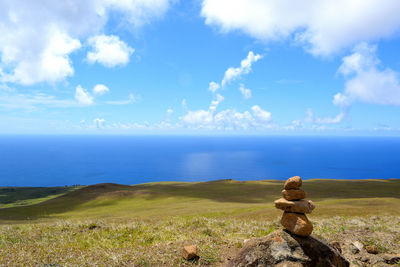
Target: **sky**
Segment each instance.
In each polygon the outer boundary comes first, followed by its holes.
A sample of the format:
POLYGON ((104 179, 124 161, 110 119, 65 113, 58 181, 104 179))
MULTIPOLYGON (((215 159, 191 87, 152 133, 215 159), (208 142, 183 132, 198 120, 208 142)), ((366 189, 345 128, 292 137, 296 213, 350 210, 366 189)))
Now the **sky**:
POLYGON ((302 1, 278 0, 80 0, 59 1, 0 0, 0 134, 199 134, 214 135, 223 134, 266 135, 343 135, 400 136, 400 0, 306 0, 302 1))

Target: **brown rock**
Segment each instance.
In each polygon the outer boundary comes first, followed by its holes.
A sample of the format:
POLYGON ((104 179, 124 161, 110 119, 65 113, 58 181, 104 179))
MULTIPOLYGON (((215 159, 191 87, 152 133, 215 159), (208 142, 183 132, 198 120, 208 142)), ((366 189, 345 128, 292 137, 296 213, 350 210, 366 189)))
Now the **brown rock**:
POLYGON ((368 253, 373 254, 378 254, 378 249, 376 245, 372 245, 368 246, 365 248, 368 253))
POLYGON ((297 235, 304 236, 308 236, 312 233, 313 227, 311 223, 308 219, 305 214, 302 214, 285 212, 284 213, 281 220, 281 224, 289 231, 297 235))
POLYGON ((311 213, 315 206, 312 201, 308 200, 289 201, 283 198, 280 198, 274 202, 276 208, 281 209, 288 212, 303 213, 311 213))
POLYGON ((342 251, 340 243, 336 241, 332 241, 328 244, 333 248, 335 249, 340 253, 342 253, 342 251))
POLYGON ((295 176, 290 178, 285 182, 284 187, 284 189, 290 190, 291 189, 299 189, 301 187, 302 183, 302 181, 300 177, 299 176, 295 176))
POLYGON ((400 263, 400 254, 385 254, 384 253, 383 258, 387 264, 393 264, 400 263))
POLYGON ((284 230, 277 230, 266 236, 261 238, 253 239, 246 243, 236 256, 232 260, 228 262, 227 266, 232 267, 266 266, 293 267, 297 266, 320 267, 349 267, 349 262, 343 256, 324 242, 312 236, 304 237, 298 236, 284 230))
POLYGON ((290 201, 291 200, 300 200, 305 198, 306 196, 306 194, 304 190, 300 189, 294 189, 286 190, 286 189, 282 191, 282 195, 285 199, 290 201))
POLYGON ((283 262, 282 262, 278 264, 274 265, 274 267, 303 267, 303 264, 299 262, 289 261, 285 261, 283 262))
POLYGON ((193 259, 197 257, 197 246, 195 245, 192 245, 188 246, 184 246, 182 250, 182 255, 184 259, 189 260, 193 259))

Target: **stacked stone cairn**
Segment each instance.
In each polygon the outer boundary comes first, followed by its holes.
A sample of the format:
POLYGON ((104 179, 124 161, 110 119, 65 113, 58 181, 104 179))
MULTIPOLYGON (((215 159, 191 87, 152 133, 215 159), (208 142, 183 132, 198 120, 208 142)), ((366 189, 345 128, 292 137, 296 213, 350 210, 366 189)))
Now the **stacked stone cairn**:
POLYGON ((305 200, 306 196, 306 192, 300 188, 302 184, 302 179, 298 176, 289 178, 284 185, 284 189, 282 193, 283 198, 281 198, 275 201, 275 207, 284 211, 281 221, 281 224, 290 232, 300 236, 307 236, 311 235, 313 228, 312 223, 307 219, 306 213, 311 213, 315 206, 310 200, 305 200))

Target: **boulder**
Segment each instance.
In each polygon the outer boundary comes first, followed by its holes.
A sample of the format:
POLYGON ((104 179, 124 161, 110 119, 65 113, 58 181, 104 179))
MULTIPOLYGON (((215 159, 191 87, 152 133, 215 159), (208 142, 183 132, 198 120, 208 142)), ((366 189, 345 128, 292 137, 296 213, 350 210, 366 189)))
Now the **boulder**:
POLYGON ((189 260, 193 259, 197 257, 197 246, 195 245, 192 245, 188 246, 184 246, 182 250, 182 255, 184 259, 189 260))
POLYGON ((266 236, 261 238, 249 240, 235 257, 226 265, 231 267, 270 266, 278 266, 282 267, 286 266, 329 267, 345 267, 349 266, 349 262, 337 251, 322 241, 312 236, 304 237, 295 235, 285 230, 278 230, 266 236))
POLYGON ((308 219, 305 214, 294 213, 284 212, 284 213, 281 220, 281 224, 289 231, 297 235, 304 236, 308 236, 312 233, 313 227, 311 223, 308 219))
POLYGON ((284 187, 284 189, 288 189, 286 190, 293 189, 299 189, 301 187, 302 183, 302 181, 300 177, 299 176, 295 176, 290 178, 285 182, 284 187))
POLYGON ((282 191, 282 195, 285 199, 290 201, 291 200, 300 200, 306 198, 306 192, 304 190, 300 189, 294 189, 286 190, 286 189, 282 191))
POLYGON ((275 205, 276 208, 281 209, 288 212, 305 213, 311 213, 315 206, 312 201, 308 200, 290 201, 283 198, 277 199, 279 200, 274 201, 275 205))

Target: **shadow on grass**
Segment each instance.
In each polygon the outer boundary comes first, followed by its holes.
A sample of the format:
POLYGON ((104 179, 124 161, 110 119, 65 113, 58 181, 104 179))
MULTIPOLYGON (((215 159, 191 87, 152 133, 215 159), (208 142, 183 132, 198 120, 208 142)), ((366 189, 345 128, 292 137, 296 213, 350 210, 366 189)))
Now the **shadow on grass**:
MULTIPOLYGON (((78 206, 100 197, 112 200, 140 198, 150 200, 163 199, 172 197, 185 199, 194 198, 211 200, 217 202, 250 203, 269 203, 278 198, 283 187, 283 181, 250 181, 244 182, 233 180, 221 180, 217 181, 194 183, 183 183, 179 182, 143 184, 132 186, 113 184, 99 184, 85 187, 55 198, 30 206, 0 209, 0 219, 11 219, 15 220, 24 219, 34 219, 73 210, 78 206)), ((366 198, 387 197, 396 198, 400 198, 400 179, 386 180, 305 180, 302 188, 307 192, 308 198, 317 201, 328 198, 335 199, 366 198)), ((104 206, 110 204, 105 200, 104 206)), ((97 205, 104 205, 99 203, 97 205)))

